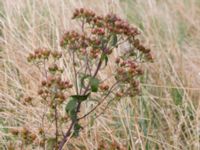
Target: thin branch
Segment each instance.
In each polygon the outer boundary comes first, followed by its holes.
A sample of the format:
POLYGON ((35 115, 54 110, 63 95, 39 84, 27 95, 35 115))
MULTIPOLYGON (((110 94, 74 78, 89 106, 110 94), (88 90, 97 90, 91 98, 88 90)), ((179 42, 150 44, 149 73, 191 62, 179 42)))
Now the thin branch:
POLYGON ((114 86, 118 84, 118 82, 114 83, 116 84, 112 84, 114 85, 111 87, 109 91, 102 100, 101 102, 100 102, 87 113, 81 117, 77 119, 80 120, 86 117, 90 114, 95 110, 97 109, 97 107, 101 105, 106 99, 110 94, 112 91, 114 87, 114 86))
POLYGON ((73 52, 72 55, 73 67, 75 78, 75 82, 76 94, 78 94, 78 84, 77 77, 77 73, 75 65, 76 65, 75 62, 75 54, 74 53, 76 52, 73 52))
MULTIPOLYGON (((105 111, 110 107, 108 107, 110 104, 115 98, 115 97, 111 99, 110 100, 107 104, 102 110, 99 114, 96 115, 94 119, 96 119, 101 116, 101 115, 105 113, 105 111)), ((125 96, 128 91, 129 89, 130 91, 130 88, 126 90, 125 94, 125 96)), ((87 126, 86 124, 85 126, 87 126)))
POLYGON ((85 34, 84 27, 85 29, 84 25, 85 27, 85 20, 84 18, 81 22, 81 29, 83 33, 84 34, 85 34))
MULTIPOLYGON (((91 77, 96 77, 97 74, 100 69, 102 64, 102 60, 100 59, 96 69, 93 76, 91 77)), ((87 85, 85 90, 83 94, 84 95, 87 93, 90 85, 88 82, 88 85, 87 85)))
MULTIPOLYGON (((54 108, 55 114, 55 119, 56 133, 56 145, 58 142, 58 133, 59 135, 58 130, 58 116, 57 107, 57 103, 56 99, 54 99, 55 101, 55 110, 54 108)), ((57 147, 56 148, 57 150, 57 147)))
MULTIPOLYGON (((73 127, 78 121, 78 119, 76 119, 72 121, 69 128, 64 136, 64 137, 60 144, 59 145, 59 150, 63 150, 62 149, 68 138, 70 134, 72 129, 73 129, 73 127)), ((101 68, 102 60, 100 59, 96 69, 94 73, 93 77, 95 77, 100 69, 101 68)), ((76 113, 78 113, 80 111, 81 103, 80 101, 77 106, 76 113)), ((90 85, 89 82, 83 94, 84 95, 88 92, 89 86, 90 85)))
POLYGON ((59 145, 59 149, 57 150, 62 150, 62 149, 64 145, 67 140, 68 137, 70 136, 71 132, 72 129, 76 122, 77 121, 72 121, 72 123, 71 123, 69 128, 63 138, 63 139, 59 145))

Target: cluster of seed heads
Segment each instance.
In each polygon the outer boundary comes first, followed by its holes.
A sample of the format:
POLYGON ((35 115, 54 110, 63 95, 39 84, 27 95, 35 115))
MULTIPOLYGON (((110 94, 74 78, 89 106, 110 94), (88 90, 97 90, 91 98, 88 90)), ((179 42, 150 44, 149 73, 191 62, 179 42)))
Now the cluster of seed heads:
POLYGON ((31 62, 42 59, 48 59, 51 55, 54 59, 58 59, 62 57, 62 53, 57 51, 51 51, 45 48, 39 48, 35 50, 34 53, 29 54, 28 58, 27 58, 29 62, 31 62))
POLYGON ((118 97, 119 95, 120 97, 126 93, 123 93, 124 89, 126 89, 127 85, 129 86, 127 87, 133 91, 125 94, 129 96, 134 96, 139 94, 140 89, 139 84, 139 80, 138 82, 135 78, 139 76, 143 75, 144 71, 142 69, 135 61, 131 60, 123 60, 117 57, 115 62, 117 66, 116 68, 116 72, 115 79, 122 82, 125 86, 124 85, 122 90, 121 88, 121 92, 116 93, 118 97), (133 93, 134 91, 134 95, 133 93))
MULTIPOLYGON (((82 9, 76 9, 72 18, 81 21, 81 31, 73 30, 65 32, 63 36, 61 37, 60 46, 68 50, 62 52, 50 50, 46 48, 41 48, 37 49, 28 56, 28 61, 37 65, 43 63, 40 67, 43 72, 43 79, 38 88, 38 95, 42 98, 41 102, 47 105, 51 110, 55 110, 54 113, 50 113, 50 115, 53 119, 58 121, 56 129, 70 118, 75 131, 75 124, 79 131, 81 127, 78 123, 79 119, 74 122, 73 118, 77 119, 80 109, 82 101, 76 101, 71 103, 72 106, 77 108, 71 110, 67 107, 67 111, 71 113, 64 116, 60 115, 57 109, 65 103, 71 97, 84 98, 84 102, 88 97, 92 97, 92 92, 98 92, 94 95, 101 95, 102 97, 110 93, 113 95, 109 97, 120 98, 127 96, 134 96, 140 93, 139 78, 144 72, 142 68, 141 62, 152 61, 153 59, 150 49, 144 46, 137 37, 140 33, 137 28, 131 25, 126 21, 112 13, 105 16, 101 16, 94 13, 93 11, 81 8, 82 9), (111 92, 113 86, 102 80, 98 74, 106 67, 111 55, 115 50, 119 56, 113 55, 115 63, 114 67, 112 69, 112 81, 115 80, 117 87, 111 92), (75 80, 68 80, 64 79, 64 70, 58 65, 62 60, 64 52, 72 56, 73 66, 71 69, 75 76, 75 80), (87 77, 89 76, 88 86, 79 86, 77 82, 81 81, 81 74, 83 74, 87 77), (123 44, 128 45, 129 49, 128 51, 123 51, 123 47, 119 46, 123 44), (76 90, 76 95, 68 93, 73 91, 74 86, 76 90), (90 89, 91 79, 93 79, 93 84, 90 89), (92 90, 92 86, 99 89, 92 90), (103 68, 102 66, 105 61, 105 65, 103 68)), ((19 135, 27 141, 34 141, 37 136, 25 128, 22 130, 12 130, 11 133, 18 136, 19 135)), ((23 104, 31 104, 33 98, 29 96, 23 99, 23 104)), ((43 128, 36 134, 41 135, 46 134, 43 128)), ((39 145, 44 145, 47 139, 43 139, 39 145)), ((57 136, 57 146, 62 138, 57 136)), ((69 128, 70 133, 73 128, 69 128)), ((61 133, 57 133, 58 136, 61 133)))
POLYGON ((135 27, 130 26, 128 22, 123 20, 114 14, 109 14, 105 16, 100 16, 96 15, 93 11, 89 10, 87 10, 82 8, 80 9, 76 9, 74 13, 72 18, 74 19, 79 18, 83 18, 87 21, 86 22, 92 25, 97 27, 92 32, 92 33, 102 35, 104 35, 107 30, 111 33, 122 34, 129 36, 134 36, 140 33, 138 31, 135 27))
MULTIPOLYGON (((130 45, 140 52, 144 54, 145 59, 152 62, 153 58, 151 52, 149 48, 145 48, 136 37, 136 36, 140 34, 138 30, 127 22, 114 14, 109 14, 105 16, 100 16, 96 15, 93 11, 80 8, 82 9, 76 9, 73 15, 73 19, 78 19, 83 21, 84 23, 89 25, 90 32, 89 30, 88 32, 92 34, 82 33, 82 34, 75 31, 69 31, 64 34, 61 41, 61 46, 64 47, 67 45, 69 49, 71 49, 83 52, 85 55, 86 51, 96 51, 96 49, 101 48, 102 51, 108 54, 111 54, 113 49, 110 45, 105 46, 104 44, 108 42, 110 42, 109 41, 113 35, 115 35, 120 38, 125 39, 129 42, 129 46, 130 45)), ((97 53, 93 54, 93 58, 97 58, 98 54, 97 53)), ((115 47, 119 46, 116 44, 117 45, 112 45, 115 47)))
MULTIPOLYGON (((53 97, 52 96, 57 99, 58 99, 59 104, 61 104, 67 99, 67 95, 64 93, 69 89, 73 87, 73 86, 70 82, 66 80, 62 80, 61 76, 55 76, 49 75, 47 78, 47 79, 41 81, 41 86, 39 90, 38 91, 38 95, 40 95, 44 100, 48 100, 48 98, 50 102, 54 102, 49 99, 53 97)), ((53 106, 53 103, 50 103, 51 106, 53 106)))
POLYGON ((37 136, 34 132, 30 131, 28 128, 24 127, 22 128, 12 128, 10 129, 10 133, 17 137, 19 137, 27 143, 25 144, 30 144, 34 142, 36 140, 37 136))

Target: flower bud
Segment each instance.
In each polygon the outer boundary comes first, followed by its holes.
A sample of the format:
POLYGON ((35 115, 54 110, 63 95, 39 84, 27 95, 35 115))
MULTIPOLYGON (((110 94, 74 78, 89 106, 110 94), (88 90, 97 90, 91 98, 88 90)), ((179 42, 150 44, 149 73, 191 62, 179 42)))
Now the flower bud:
POLYGON ((107 85, 105 85, 104 89, 105 91, 109 89, 109 86, 107 85))
POLYGON ((84 13, 84 9, 82 7, 80 10, 80 13, 84 13))
POLYGON ((62 52, 54 51, 52 52, 51 53, 51 54, 54 59, 58 59, 61 58, 62 54, 60 53, 62 52))
POLYGON ((24 126, 21 130, 22 137, 23 135, 24 137, 28 135, 29 132, 27 128, 25 127, 24 126))
POLYGON ((137 48, 140 44, 140 43, 139 39, 135 39, 133 42, 133 45, 137 48))
POLYGON ((135 80, 131 83, 133 87, 138 87, 139 85, 139 81, 135 80))
POLYGON ((48 67, 48 68, 50 72, 53 72, 58 71, 58 67, 57 64, 53 64, 48 67))
POLYGON ((134 68, 129 68, 128 72, 133 75, 137 72, 136 71, 134 68))
POLYGON ((117 20, 115 22, 115 26, 117 27, 121 27, 122 23, 121 25, 121 21, 117 20))
POLYGON ((124 61, 122 62, 121 62, 120 66, 122 67, 126 65, 126 62, 124 61))
POLYGON ((43 134, 44 133, 44 129, 42 128, 38 128, 38 132, 39 134, 43 134))
POLYGON ((27 59, 29 63, 30 62, 35 59, 35 55, 33 54, 29 54, 29 55, 27 59))
POLYGON ((153 56, 150 52, 146 54, 146 56, 147 60, 152 61, 153 61, 153 56))
POLYGON ((118 58, 120 57, 116 58, 115 63, 118 64, 120 63, 120 58, 118 58))
POLYGON ((125 69, 121 67, 117 68, 117 73, 121 75, 122 74, 125 72, 125 69))
POLYGON ((41 89, 39 90, 38 91, 38 95, 42 95, 44 91, 41 89))
POLYGON ((41 95, 42 99, 46 100, 48 96, 46 93, 41 95))
POLYGON ((30 103, 32 101, 32 97, 28 96, 30 97, 26 97, 24 100, 25 102, 30 103))
POLYGON ((122 97, 124 94, 122 92, 118 91, 116 94, 117 97, 122 97))
POLYGON ((99 28, 98 33, 100 35, 104 35, 105 33, 104 29, 103 28, 99 28))
POLYGON ((137 68, 136 70, 138 75, 143 75, 144 73, 144 72, 141 68, 137 68))
POLYGON ((41 49, 37 49, 34 51, 35 55, 37 55, 41 53, 41 49))
POLYGON ((40 142, 39 140, 39 144, 42 148, 45 144, 45 140, 41 140, 40 142))
POLYGON ((42 86, 46 86, 47 82, 46 80, 42 80, 41 83, 42 86))
POLYGON ((65 95, 63 93, 59 93, 58 97, 59 95, 59 99, 64 100, 65 100, 65 95))
POLYGON ((103 84, 103 83, 99 85, 99 88, 103 91, 107 91, 109 88, 109 86, 105 84, 103 84))
POLYGON ((37 138, 36 134, 32 133, 30 136, 31 140, 33 141, 37 138))
POLYGON ((150 53, 151 50, 147 48, 144 48, 146 49, 142 52, 146 53, 150 53))
POLYGON ((12 133, 10 134, 17 135, 19 134, 19 130, 14 128, 12 128, 8 130, 12 133))
POLYGON ((68 88, 72 88, 73 86, 74 85, 70 84, 69 83, 68 88))
POLYGON ((139 51, 144 52, 145 51, 145 47, 142 45, 140 45, 137 47, 139 51))
POLYGON ((98 39, 96 39, 95 43, 96 45, 100 45, 101 43, 102 42, 98 39))

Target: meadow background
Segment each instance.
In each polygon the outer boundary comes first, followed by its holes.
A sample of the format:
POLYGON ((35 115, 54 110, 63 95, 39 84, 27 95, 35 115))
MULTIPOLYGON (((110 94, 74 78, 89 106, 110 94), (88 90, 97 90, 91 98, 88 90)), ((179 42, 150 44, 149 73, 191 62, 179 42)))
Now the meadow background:
MULTIPOLYGON (((141 81, 142 94, 134 99, 125 99, 113 103, 110 109, 100 116, 97 120, 93 121, 93 116, 88 117, 86 121, 87 126, 82 132, 79 138, 71 140, 69 144, 76 149, 86 149, 88 150, 97 149, 103 144, 109 149, 117 145, 120 149, 147 150, 161 149, 170 150, 200 150, 200 60, 200 0, 0 0, 0 149, 5 149, 9 139, 14 141, 7 129, 23 125, 31 126, 32 130, 36 129, 41 123, 40 112, 45 111, 45 107, 40 103, 36 106, 26 106, 21 103, 20 98, 25 95, 35 95, 37 92, 37 83, 40 78, 40 74, 37 69, 29 64, 26 59, 30 52, 39 47, 47 47, 51 49, 60 50, 59 41, 64 31, 71 29, 78 28, 77 24, 70 20, 73 10, 80 7, 90 8, 100 14, 105 14, 109 12, 113 12, 126 19, 138 28, 142 33, 141 39, 151 48, 155 58, 154 63, 148 64, 146 66, 145 74, 141 81)), ((86 113, 89 109, 86 104, 82 111, 86 113)), ((69 73, 65 75, 70 78, 73 74, 69 73)), ((70 57, 65 60, 69 61, 70 57)))

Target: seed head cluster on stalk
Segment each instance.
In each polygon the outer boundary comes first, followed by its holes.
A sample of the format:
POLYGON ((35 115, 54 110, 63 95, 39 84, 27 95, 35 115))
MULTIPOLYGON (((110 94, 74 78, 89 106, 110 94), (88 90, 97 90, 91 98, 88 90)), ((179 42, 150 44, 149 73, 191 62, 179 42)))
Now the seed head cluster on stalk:
MULTIPOLYGON (((39 146, 44 148, 47 147, 50 140, 52 148, 61 150, 65 146, 70 137, 78 137, 80 132, 83 128, 79 121, 87 117, 98 109, 99 114, 102 114, 106 109, 102 110, 98 107, 104 103, 105 103, 109 106, 105 108, 108 109, 112 101, 121 99, 125 97, 132 97, 140 94, 139 77, 143 75, 142 63, 154 60, 152 59, 151 50, 142 45, 140 41, 137 37, 140 34, 138 30, 127 22, 114 14, 109 14, 105 16, 100 16, 94 13, 93 11, 81 8, 74 11, 72 19, 79 21, 81 24, 80 31, 71 30, 64 33, 61 39, 60 45, 63 49, 63 51, 55 51, 44 48, 37 49, 28 57, 28 61, 38 66, 43 73, 43 78, 39 86, 38 94, 41 98, 41 102, 45 104, 49 111, 48 115, 43 116, 54 123, 55 134, 52 136, 46 128, 39 128, 37 132, 33 134, 32 131, 25 128, 21 130, 12 129, 11 133, 21 139, 24 145, 31 145, 39 146), (59 65, 65 56, 70 56, 71 62, 72 62, 70 70, 73 74, 73 79, 64 80, 64 74, 65 70, 59 65), (93 108, 84 114, 80 112, 82 103, 88 103, 95 100, 96 103, 93 108), (61 115, 63 110, 62 106, 65 106, 65 116, 61 115), (108 73, 108 66, 112 65, 112 70, 108 73), (123 45, 128 46, 128 50, 123 50, 123 45), (106 78, 104 78, 99 74, 105 74, 106 78)), ((35 98, 27 97, 23 99, 26 106, 31 103, 35 98)))

